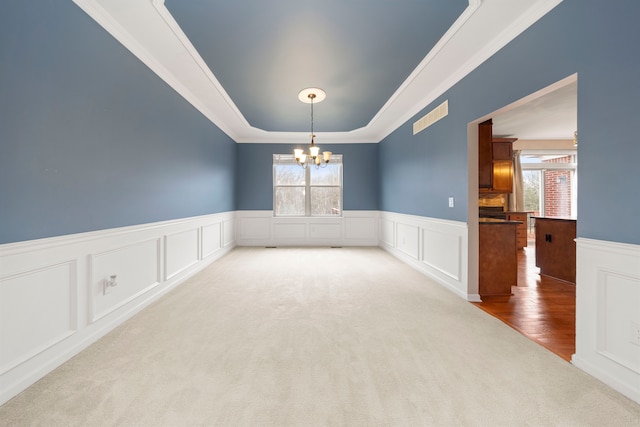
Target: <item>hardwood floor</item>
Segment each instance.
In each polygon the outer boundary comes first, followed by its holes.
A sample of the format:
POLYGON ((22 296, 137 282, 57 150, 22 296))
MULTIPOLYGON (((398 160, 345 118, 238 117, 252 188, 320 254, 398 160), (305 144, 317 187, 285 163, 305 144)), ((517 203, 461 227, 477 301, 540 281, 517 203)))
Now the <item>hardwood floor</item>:
POLYGON ((512 286, 512 296, 483 297, 483 302, 474 304, 569 362, 575 350, 575 285, 539 275, 539 270, 535 265, 535 249, 534 242, 530 241, 528 247, 518 251, 518 286, 512 286))

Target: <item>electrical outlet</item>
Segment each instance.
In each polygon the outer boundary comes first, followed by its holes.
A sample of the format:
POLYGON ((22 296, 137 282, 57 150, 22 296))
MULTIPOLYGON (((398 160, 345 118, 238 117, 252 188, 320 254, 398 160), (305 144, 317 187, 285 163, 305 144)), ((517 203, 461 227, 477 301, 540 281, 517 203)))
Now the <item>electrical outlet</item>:
POLYGON ((640 323, 639 323, 632 321, 630 323, 631 340, 630 338, 631 343, 640 346, 640 323))
POLYGON ((448 206, 451 208, 455 207, 454 206, 454 197, 449 197, 448 200, 448 206))
POLYGON ((103 295, 105 295, 109 293, 113 287, 117 286, 118 284, 117 279, 116 281, 117 275, 112 275, 108 278, 103 280, 103 295))

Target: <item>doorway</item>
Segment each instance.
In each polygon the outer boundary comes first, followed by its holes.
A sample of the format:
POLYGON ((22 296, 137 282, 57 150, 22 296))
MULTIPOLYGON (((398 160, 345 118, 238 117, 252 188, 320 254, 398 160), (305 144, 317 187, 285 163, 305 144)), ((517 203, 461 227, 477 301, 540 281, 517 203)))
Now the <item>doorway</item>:
MULTIPOLYGON (((561 81, 476 121, 469 126, 469 154, 470 176, 477 176, 477 163, 474 170, 472 162, 477 162, 477 137, 471 132, 472 126, 492 118, 495 138, 516 138, 513 149, 518 153, 521 170, 523 201, 518 209, 530 213, 530 217, 542 216, 553 217, 577 217, 577 74, 561 81)), ((511 287, 511 295, 479 297, 479 302, 474 302, 477 306, 569 362, 575 350, 575 285, 546 275, 541 275, 536 263, 535 220, 527 219, 527 245, 517 250, 517 284, 511 287)), ((478 219, 478 207, 485 203, 482 199, 472 203, 473 194, 470 190, 469 217, 469 236, 470 284, 476 267, 480 273, 479 256, 472 251, 478 248, 478 228, 471 225, 478 219)), ((506 209, 513 209, 514 203, 503 202, 506 209)))

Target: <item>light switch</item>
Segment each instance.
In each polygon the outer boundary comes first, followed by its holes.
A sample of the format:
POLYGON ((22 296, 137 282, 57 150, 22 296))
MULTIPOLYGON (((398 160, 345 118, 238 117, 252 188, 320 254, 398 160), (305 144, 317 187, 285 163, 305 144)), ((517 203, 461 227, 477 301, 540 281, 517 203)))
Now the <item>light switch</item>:
POLYGON ((448 206, 451 208, 455 207, 454 206, 454 197, 449 197, 448 200, 448 206))

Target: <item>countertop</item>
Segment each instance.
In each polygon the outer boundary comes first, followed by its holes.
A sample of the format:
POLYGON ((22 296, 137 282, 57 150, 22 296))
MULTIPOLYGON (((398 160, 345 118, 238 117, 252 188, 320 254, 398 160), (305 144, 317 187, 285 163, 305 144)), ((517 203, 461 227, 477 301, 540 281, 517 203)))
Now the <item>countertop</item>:
POLYGON ((521 221, 507 220, 503 219, 491 218, 479 218, 479 222, 480 224, 501 225, 516 224, 520 224, 523 222, 521 221))
POLYGON ((532 218, 536 219, 549 220, 569 221, 576 221, 576 218, 574 217, 563 217, 543 216, 533 216, 532 218))
POLYGON ((495 209, 483 209, 481 206, 479 209, 479 218, 488 218, 505 219, 506 215, 511 214, 524 214, 528 215, 534 212, 530 211, 502 211, 495 209))

